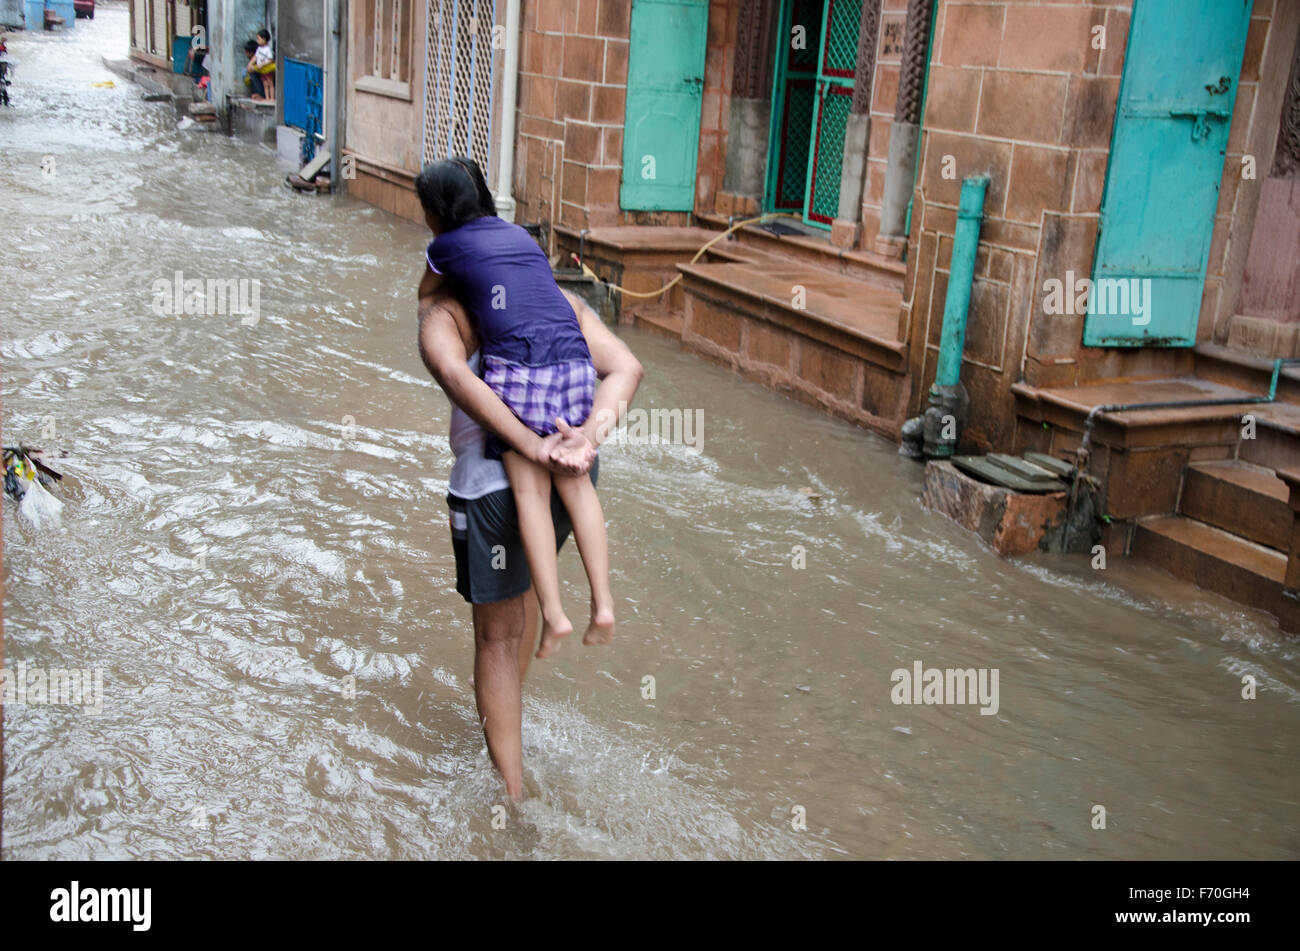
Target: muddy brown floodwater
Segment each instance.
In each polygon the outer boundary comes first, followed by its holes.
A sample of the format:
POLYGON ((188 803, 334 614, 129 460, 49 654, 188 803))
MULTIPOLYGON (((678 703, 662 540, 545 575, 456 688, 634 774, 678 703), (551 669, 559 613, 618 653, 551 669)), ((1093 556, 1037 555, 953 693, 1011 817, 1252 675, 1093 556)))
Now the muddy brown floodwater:
MULTIPOLYGON (((455 594, 445 511, 448 404, 415 355, 413 294, 423 230, 356 201, 290 193, 269 151, 177 127, 175 113, 104 70, 98 56, 126 53, 126 8, 113 3, 68 34, 18 34, 13 109, 1 113, 3 438, 68 448, 63 528, 37 535, 4 500, 6 664, 103 671, 103 712, 33 702, 5 708, 5 858, 321 857, 1053 858, 1296 857, 1300 850, 1300 656, 1268 619, 1129 563, 1094 572, 1084 558, 999 560, 965 532, 918 506, 921 472, 888 442, 742 381, 652 336, 621 330, 649 371, 636 405, 703 411, 702 452, 678 444, 607 447, 601 476, 622 625, 612 649, 585 649, 574 639, 529 677, 524 712, 528 800, 502 831, 491 826, 502 792, 485 755, 470 688, 472 637, 466 608, 455 594), (917 663, 998 670, 999 710, 891 703, 891 671, 917 663), (259 319, 156 313, 153 282, 187 278, 260 281, 259 319), (1257 678, 1258 699, 1241 699, 1246 674, 1257 678), (1106 808, 1106 829, 1092 828, 1095 805, 1106 808)), ((581 606, 586 587, 573 549, 561 561, 569 604, 581 606)))

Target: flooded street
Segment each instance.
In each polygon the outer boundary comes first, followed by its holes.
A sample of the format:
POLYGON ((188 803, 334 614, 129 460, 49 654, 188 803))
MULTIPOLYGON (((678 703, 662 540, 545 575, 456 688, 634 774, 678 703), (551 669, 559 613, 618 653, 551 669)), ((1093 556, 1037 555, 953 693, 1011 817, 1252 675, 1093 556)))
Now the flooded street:
MULTIPOLYGON (((635 405, 703 409, 702 453, 679 445, 608 445, 600 476, 621 625, 611 649, 585 648, 573 637, 554 660, 536 663, 524 688, 525 801, 502 830, 492 824, 504 791, 487 757, 473 702, 470 611, 456 593, 446 511, 449 406, 415 352, 415 293, 427 231, 357 201, 294 194, 270 151, 179 125, 171 103, 151 103, 100 63, 127 55, 127 8, 109 3, 69 34, 14 34, 14 107, 0 113, 0 208, 4 209, 0 350, 3 441, 67 449, 63 527, 37 534, 3 500, 5 665, 103 669, 103 712, 36 704, 5 706, 4 858, 1295 858, 1300 856, 1300 646, 1266 618, 1144 568, 1116 561, 1096 572, 1083 557, 1000 560, 963 529, 919 507, 922 467, 899 458, 893 444, 763 389, 642 332, 619 329, 648 371, 635 405), (890 673, 916 664, 999 671, 997 714, 971 706, 894 705, 890 673), (259 282, 259 317, 160 313, 154 284, 176 277, 259 282), (1242 700, 1243 676, 1257 679, 1258 699, 1242 700)), ((587 598, 580 560, 571 545, 560 560, 566 603, 577 610, 587 598)))

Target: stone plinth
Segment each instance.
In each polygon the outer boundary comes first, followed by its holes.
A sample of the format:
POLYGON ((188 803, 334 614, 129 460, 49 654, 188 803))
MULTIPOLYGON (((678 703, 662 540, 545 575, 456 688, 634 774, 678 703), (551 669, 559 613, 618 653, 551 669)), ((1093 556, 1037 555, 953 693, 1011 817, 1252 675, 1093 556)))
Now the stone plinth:
POLYGON ((962 473, 948 461, 930 461, 926 467, 922 500, 923 505, 952 519, 965 528, 976 533, 1001 556, 1017 556, 1040 550, 1056 550, 1066 521, 1066 493, 1040 494, 1016 493, 1009 489, 984 483, 962 473))

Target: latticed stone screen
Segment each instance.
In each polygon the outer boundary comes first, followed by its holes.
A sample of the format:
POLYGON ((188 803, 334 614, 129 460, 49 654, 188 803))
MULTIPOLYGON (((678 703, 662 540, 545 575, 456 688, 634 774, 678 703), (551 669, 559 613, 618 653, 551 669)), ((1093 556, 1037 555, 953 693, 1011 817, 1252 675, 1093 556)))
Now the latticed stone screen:
POLYGON ((493 56, 493 35, 495 20, 495 0, 427 0, 428 20, 423 151, 423 163, 456 155, 468 155, 489 174, 494 83, 493 56))

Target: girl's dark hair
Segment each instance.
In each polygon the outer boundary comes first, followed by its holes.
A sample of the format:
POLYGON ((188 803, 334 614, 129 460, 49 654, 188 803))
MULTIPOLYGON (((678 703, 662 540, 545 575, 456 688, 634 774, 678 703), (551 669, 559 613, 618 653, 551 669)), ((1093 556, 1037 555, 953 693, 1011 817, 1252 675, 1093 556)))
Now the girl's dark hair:
POLYGON ((258 30, 257 37, 267 43, 269 43, 271 36, 269 30, 265 29, 258 30))
POLYGON ((497 215, 496 206, 481 169, 474 160, 466 157, 455 157, 437 161, 426 165, 416 180, 416 189, 424 210, 440 223, 440 232, 453 230, 479 217, 497 215))

